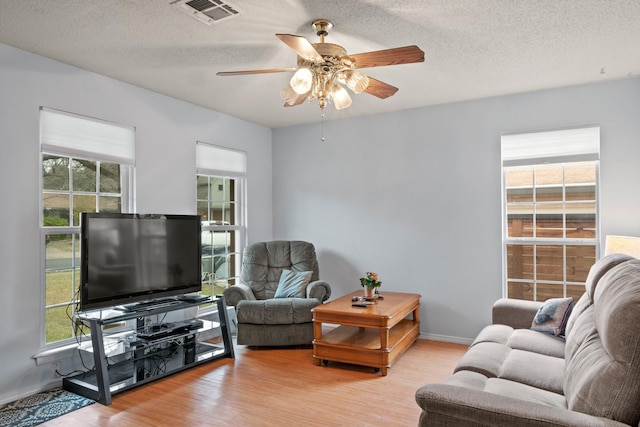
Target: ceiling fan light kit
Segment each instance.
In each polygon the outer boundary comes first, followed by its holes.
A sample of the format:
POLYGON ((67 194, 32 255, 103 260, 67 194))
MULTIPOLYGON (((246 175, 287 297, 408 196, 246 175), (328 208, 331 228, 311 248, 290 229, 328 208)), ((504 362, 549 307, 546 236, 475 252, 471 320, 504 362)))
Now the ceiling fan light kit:
POLYGON ((296 52, 298 56, 296 68, 220 72, 216 74, 223 76, 295 71, 287 87, 280 91, 280 95, 285 101, 284 107, 291 107, 302 104, 305 100, 312 101, 317 100, 322 111, 328 103, 333 103, 334 107, 339 110, 350 107, 352 100, 344 85, 356 94, 365 92, 382 99, 389 97, 397 92, 397 88, 372 78, 357 71, 357 69, 420 62, 424 62, 424 52, 416 46, 411 46, 364 53, 348 56, 346 49, 339 45, 323 42, 333 24, 324 18, 313 21, 312 26, 320 40, 319 43, 310 43, 305 37, 287 34, 275 34, 278 38, 296 52))

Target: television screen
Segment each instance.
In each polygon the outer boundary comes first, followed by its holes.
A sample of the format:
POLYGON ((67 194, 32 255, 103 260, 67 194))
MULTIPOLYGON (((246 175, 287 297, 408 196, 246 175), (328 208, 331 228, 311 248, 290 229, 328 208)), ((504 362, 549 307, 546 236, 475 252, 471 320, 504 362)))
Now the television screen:
POLYGON ((103 308, 157 298, 201 291, 201 221, 198 215, 161 215, 81 213, 81 277, 80 310, 103 308))

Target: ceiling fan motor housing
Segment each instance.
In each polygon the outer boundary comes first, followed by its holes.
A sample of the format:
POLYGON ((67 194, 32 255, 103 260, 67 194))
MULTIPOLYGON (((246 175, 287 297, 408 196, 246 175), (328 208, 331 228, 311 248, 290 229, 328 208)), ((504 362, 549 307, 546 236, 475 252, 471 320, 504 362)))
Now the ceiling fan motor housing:
POLYGON ((316 70, 325 74, 330 74, 348 68, 352 68, 351 61, 348 60, 348 57, 345 58, 347 51, 341 46, 336 44, 326 43, 314 43, 313 46, 316 50, 323 58, 324 62, 320 63, 315 61, 306 60, 298 55, 297 66, 304 66, 316 70))

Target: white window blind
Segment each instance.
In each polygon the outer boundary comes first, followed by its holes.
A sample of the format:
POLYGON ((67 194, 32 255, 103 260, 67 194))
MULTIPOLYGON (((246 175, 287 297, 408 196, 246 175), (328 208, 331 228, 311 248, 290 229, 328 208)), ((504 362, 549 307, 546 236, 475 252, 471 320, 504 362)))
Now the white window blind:
POLYGON ((241 177, 246 175, 246 153, 241 151, 224 148, 200 142, 196 143, 196 166, 198 174, 207 175, 213 175, 236 176, 241 177))
POLYGON ((541 132, 505 135, 501 139, 502 162, 503 166, 516 166, 534 164, 599 160, 600 127, 596 126, 585 127, 541 132))
POLYGON ((133 166, 135 157, 135 129, 99 120, 45 108, 41 108, 40 115, 41 148, 42 152, 53 152, 70 156, 103 160, 133 166))

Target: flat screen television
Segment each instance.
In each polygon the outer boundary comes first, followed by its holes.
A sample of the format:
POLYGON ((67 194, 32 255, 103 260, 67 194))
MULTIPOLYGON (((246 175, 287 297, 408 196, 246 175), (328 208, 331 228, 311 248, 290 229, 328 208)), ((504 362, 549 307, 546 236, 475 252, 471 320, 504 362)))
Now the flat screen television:
POLYGON ((199 215, 158 215, 95 213, 81 213, 81 267, 80 312, 201 291, 201 220, 199 215))

